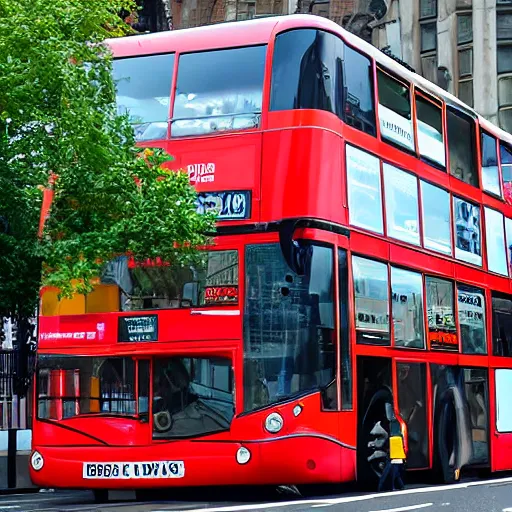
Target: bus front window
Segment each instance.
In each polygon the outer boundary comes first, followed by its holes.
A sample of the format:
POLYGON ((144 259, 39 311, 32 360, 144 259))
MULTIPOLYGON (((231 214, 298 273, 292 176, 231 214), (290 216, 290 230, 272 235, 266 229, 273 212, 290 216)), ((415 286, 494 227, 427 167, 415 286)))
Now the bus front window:
POLYGON ((259 126, 262 103, 263 82, 266 50, 266 46, 249 47, 210 51, 180 55, 179 60, 175 102, 171 128, 171 136, 175 137, 208 134, 214 132, 255 128, 259 126))
MULTIPOLYGON (((246 293, 244 319, 244 408, 247 412, 300 394, 325 388, 334 381, 336 353, 335 348, 334 312, 333 249, 324 246, 307 244, 304 275, 298 276, 290 270, 283 258, 279 244, 260 244, 246 246, 246 293)), ((324 407, 329 408, 334 406, 328 402, 327 392, 324 396, 324 407)))
POLYGON ((121 310, 126 311, 156 309, 174 309, 184 307, 234 305, 238 304, 238 252, 234 250, 204 252, 201 259, 194 265, 186 266, 159 264, 140 264, 136 263, 125 256, 119 257, 108 264, 102 276, 101 284, 110 284, 117 285, 120 291, 121 299, 121 310))
POLYGON ((167 132, 169 115, 171 82, 174 64, 174 54, 164 54, 118 59, 113 61, 113 77, 116 84, 116 99, 119 114, 128 114, 135 132, 136 141, 143 141, 167 138, 167 132))

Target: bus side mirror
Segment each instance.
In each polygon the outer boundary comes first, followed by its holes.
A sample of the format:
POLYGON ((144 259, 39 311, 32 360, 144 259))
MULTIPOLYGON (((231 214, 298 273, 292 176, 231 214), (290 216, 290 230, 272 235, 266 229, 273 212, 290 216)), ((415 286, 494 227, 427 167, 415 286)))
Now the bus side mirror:
POLYGON ((298 275, 304 275, 305 271, 305 261, 307 249, 300 245, 297 241, 292 238, 299 222, 297 219, 286 219, 281 222, 279 230, 279 239, 281 251, 284 259, 291 270, 298 275))

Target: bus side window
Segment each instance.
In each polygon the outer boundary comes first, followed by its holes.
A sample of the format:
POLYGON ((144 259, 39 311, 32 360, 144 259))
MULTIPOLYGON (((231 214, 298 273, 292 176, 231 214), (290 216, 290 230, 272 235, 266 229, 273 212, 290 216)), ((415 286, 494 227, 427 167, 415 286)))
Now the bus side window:
POLYGON ((500 148, 501 166, 503 178, 504 189, 504 193, 505 199, 508 204, 512 204, 512 148, 507 146, 503 144, 500 144, 500 148))

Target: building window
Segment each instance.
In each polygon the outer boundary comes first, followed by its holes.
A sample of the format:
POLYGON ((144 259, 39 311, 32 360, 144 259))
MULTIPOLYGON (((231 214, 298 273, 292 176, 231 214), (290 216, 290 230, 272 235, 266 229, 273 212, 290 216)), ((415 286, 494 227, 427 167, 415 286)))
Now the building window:
POLYGON ((379 105, 378 109, 380 126, 382 138, 396 144, 414 151, 413 123, 412 125, 411 106, 409 87, 383 72, 378 69, 378 89, 379 105))
POLYGON ((440 105, 429 100, 420 95, 416 95, 417 127, 417 131, 418 145, 421 156, 445 168, 445 147, 443 137, 442 114, 442 110, 440 105))
POLYGON ((357 343, 385 345, 389 345, 389 301, 388 268, 386 264, 356 256, 352 256, 352 265, 355 299, 355 314, 356 336, 357 343))
POLYGON ((498 104, 499 108, 498 117, 498 121, 501 128, 512 134, 512 9, 512 2, 498 1, 498 6, 496 22, 497 28, 497 61, 498 83, 498 104))
POLYGON ((489 271, 508 276, 507 259, 505 248, 504 218, 503 214, 495 210, 485 207, 485 221, 486 243, 488 266, 489 271))
POLYGON ((481 251, 480 214, 480 207, 457 197, 453 197, 455 238, 455 258, 480 266, 482 263, 481 251))
POLYGON ((485 298, 483 290, 463 285, 458 285, 458 313, 462 350, 466 354, 487 354, 485 328, 485 298))
POLYGON ((484 190, 500 197, 502 196, 498 165, 497 150, 497 139, 483 131, 481 137, 482 157, 482 184, 484 190))
POLYGON ((351 224, 377 233, 383 234, 383 223, 381 185, 380 163, 379 159, 348 144, 346 146, 346 158, 349 216, 351 224))
POLYGON ((493 355, 497 356, 512 357, 512 301, 510 296, 492 292, 492 303, 493 325, 492 329, 493 337, 493 355))
POLYGON ((452 282, 442 279, 426 276, 426 292, 428 327, 428 334, 429 344, 432 349, 452 350, 458 351, 457 331, 455 322, 454 301, 454 286, 452 282))
POLYGON ((421 274, 406 270, 391 267, 392 312, 394 331, 394 341, 396 346, 411 348, 424 348, 424 321, 423 298, 423 283, 421 274))
POLYGON ((420 24, 421 52, 435 51, 437 47, 437 0, 420 0, 420 24))
POLYGON ((472 44, 473 38, 472 13, 462 12, 457 14, 457 34, 458 56, 458 96, 461 101, 472 107, 474 103, 473 90, 473 51, 472 44))
POLYGON ((440 188, 423 181, 421 181, 422 212, 423 224, 423 232, 424 246, 429 249, 446 254, 452 254, 450 196, 448 192, 440 188))
POLYGON ((507 40, 512 38, 512 13, 508 12, 502 12, 498 11, 497 14, 497 27, 496 25, 497 39, 500 40, 507 40))
POLYGON ((470 14, 459 14, 457 17, 457 44, 463 44, 472 42, 473 38, 472 15, 470 14))
POLYGON ((450 161, 450 173, 457 178, 475 187, 479 187, 479 182, 476 161, 476 153, 475 149, 476 145, 475 124, 474 120, 465 115, 448 108, 447 113, 448 137, 448 145, 450 161))
POLYGON ((394 238, 416 245, 420 245, 418 210, 418 193, 417 178, 410 174, 385 163, 383 167, 384 173, 384 180, 386 204, 387 235, 394 238))

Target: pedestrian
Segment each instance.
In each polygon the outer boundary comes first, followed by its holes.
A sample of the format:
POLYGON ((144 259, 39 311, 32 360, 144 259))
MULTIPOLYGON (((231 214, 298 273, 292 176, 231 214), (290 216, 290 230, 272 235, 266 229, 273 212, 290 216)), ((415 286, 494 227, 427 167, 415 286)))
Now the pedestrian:
POLYGON ((402 474, 406 458, 404 446, 404 440, 401 433, 400 424, 396 418, 392 418, 390 422, 389 455, 386 460, 386 465, 378 485, 378 492, 382 491, 387 485, 387 481, 390 480, 390 486, 391 490, 403 490, 405 486, 402 479, 402 474))

